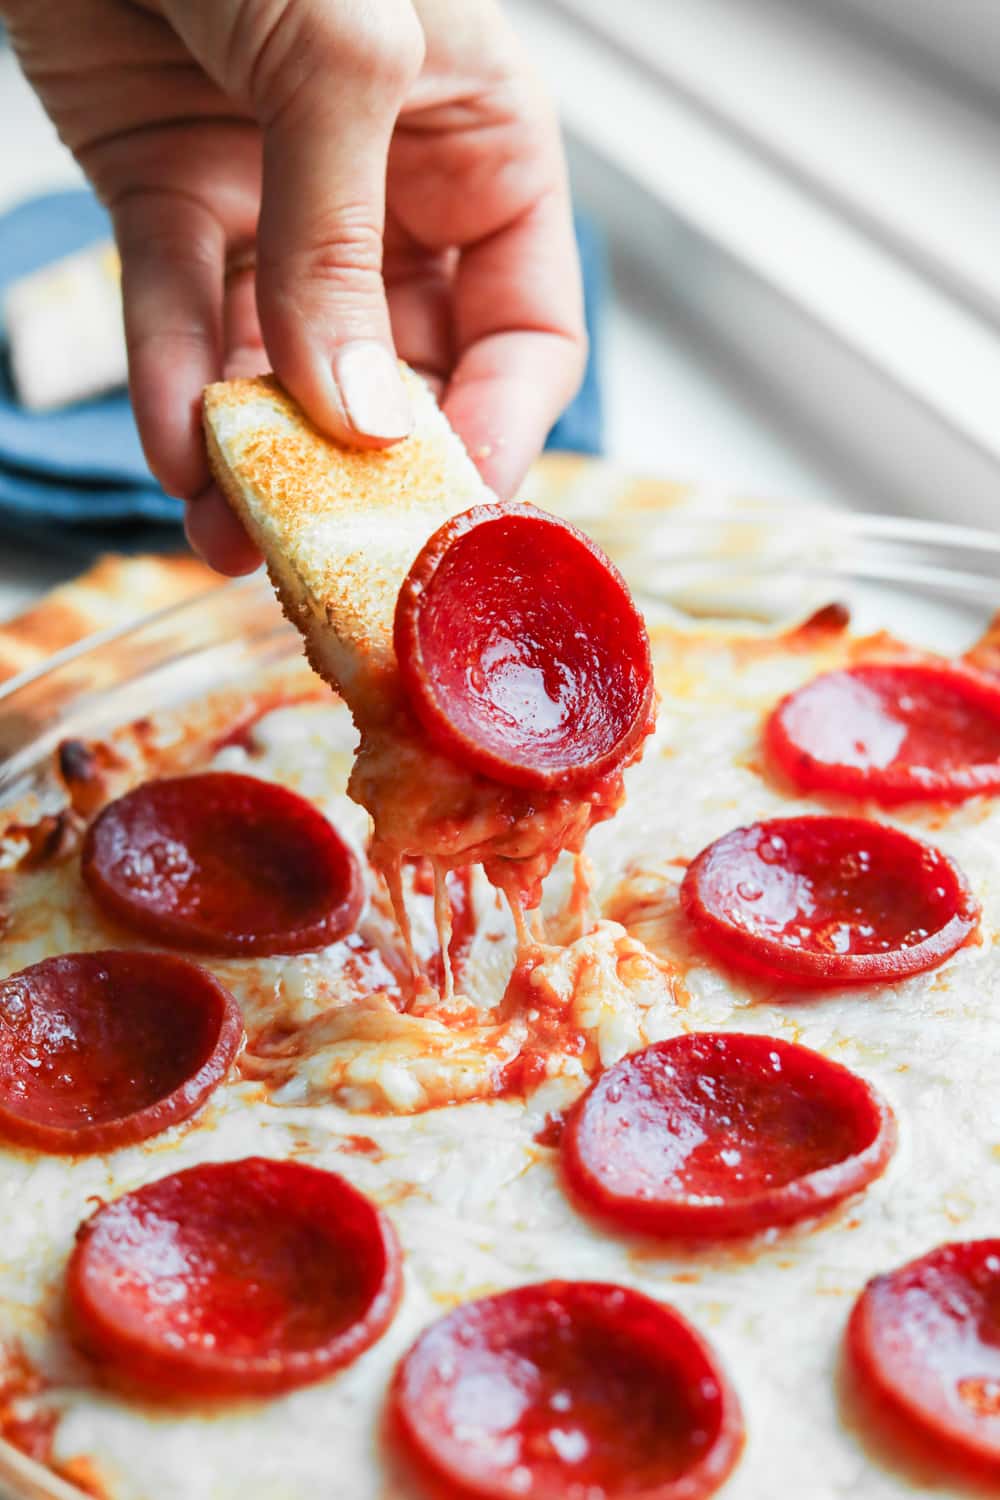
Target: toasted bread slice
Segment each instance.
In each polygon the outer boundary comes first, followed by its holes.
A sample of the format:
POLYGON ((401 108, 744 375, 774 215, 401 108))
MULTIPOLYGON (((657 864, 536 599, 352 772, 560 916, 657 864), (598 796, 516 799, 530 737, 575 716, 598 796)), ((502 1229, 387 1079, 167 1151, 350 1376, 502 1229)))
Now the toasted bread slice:
POLYGON ((451 760, 433 746, 406 703, 393 646, 393 621, 400 586, 425 543, 445 521, 471 507, 494 499, 422 381, 404 368, 416 419, 412 436, 385 451, 346 450, 320 434, 271 376, 211 385, 205 392, 205 420, 212 470, 264 557, 285 612, 303 633, 310 662, 343 696, 353 712, 361 737, 347 792, 373 816, 372 858, 386 875, 402 930, 407 931, 400 871, 405 856, 429 855, 438 871, 482 861, 491 880, 508 892, 516 911, 538 900, 541 880, 563 848, 579 849, 589 824, 608 816, 621 798, 620 781, 602 780, 587 794, 523 790, 497 783, 451 760))
POLYGON ((398 590, 422 546, 444 521, 474 505, 494 498, 422 380, 403 366, 415 417, 412 435, 386 450, 345 449, 320 433, 271 376, 209 385, 203 398, 209 457, 216 478, 262 554, 286 614, 303 632, 311 665, 341 692, 359 720, 378 717, 378 701, 394 681, 393 620, 398 590))

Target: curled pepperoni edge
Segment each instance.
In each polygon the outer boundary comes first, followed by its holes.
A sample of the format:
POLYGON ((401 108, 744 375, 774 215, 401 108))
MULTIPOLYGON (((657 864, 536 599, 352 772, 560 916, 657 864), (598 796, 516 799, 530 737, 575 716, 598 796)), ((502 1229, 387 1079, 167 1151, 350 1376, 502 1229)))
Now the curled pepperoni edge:
POLYGON ((983 1258, 993 1256, 1000 1260, 1000 1238, 946 1244, 889 1272, 872 1278, 860 1292, 848 1321, 845 1337, 846 1370, 866 1404, 876 1415, 890 1418, 889 1434, 918 1445, 918 1450, 933 1461, 945 1461, 974 1473, 988 1471, 994 1478, 1000 1470, 1000 1431, 991 1440, 985 1433, 975 1431, 971 1415, 969 1427, 949 1420, 940 1397, 940 1381, 914 1379, 913 1365, 895 1371, 893 1363, 905 1358, 882 1343, 884 1301, 895 1294, 898 1284, 906 1275, 956 1252, 972 1252, 983 1258))
POLYGON ((733 829, 702 850, 689 866, 680 887, 681 909, 716 956, 734 968, 773 981, 819 988, 896 982, 935 967, 956 952, 974 932, 981 910, 962 871, 947 854, 892 827, 865 819, 805 815, 800 818, 767 820, 733 829), (890 839, 910 855, 932 853, 940 860, 939 871, 948 875, 956 910, 946 923, 919 943, 879 953, 855 954, 816 953, 790 947, 779 940, 741 930, 717 916, 705 905, 698 887, 703 872, 721 843, 761 828, 808 821, 856 823, 869 839, 873 828, 885 842, 890 839))
POLYGON ((921 767, 919 776, 909 765, 864 768, 820 760, 789 731, 789 713, 799 696, 810 691, 815 684, 841 677, 862 678, 872 669, 943 679, 1000 721, 1000 684, 990 677, 962 665, 910 662, 865 663, 825 673, 785 696, 769 715, 764 728, 764 745, 769 758, 797 787, 811 791, 823 791, 870 799, 886 806, 909 802, 960 802, 979 795, 1000 793, 1000 763, 975 763, 946 771, 921 767))
POLYGON ((653 1044, 607 1069, 573 1105, 562 1133, 560 1165, 571 1197, 582 1210, 621 1230, 673 1239, 702 1240, 745 1237, 824 1214, 877 1179, 887 1167, 897 1144, 897 1124, 890 1106, 874 1088, 853 1071, 808 1048, 756 1033, 694 1032, 653 1044), (606 1095, 629 1064, 650 1054, 682 1056, 689 1046, 718 1038, 748 1054, 778 1051, 787 1059, 821 1069, 847 1096, 854 1123, 862 1126, 867 1137, 860 1149, 837 1162, 784 1183, 729 1202, 680 1195, 655 1199, 613 1192, 587 1161, 586 1133, 592 1114, 606 1104, 606 1095))
POLYGON ((78 1155, 110 1151, 145 1140, 185 1120, 197 1111, 228 1074, 245 1036, 242 1013, 233 995, 207 970, 174 955, 133 950, 98 950, 80 954, 68 954, 44 960, 8 977, 12 980, 22 979, 71 959, 83 958, 112 968, 125 958, 131 967, 136 961, 154 962, 161 971, 172 969, 179 985, 196 985, 218 1012, 218 1030, 214 1045, 195 1073, 165 1096, 140 1109, 112 1119, 75 1127, 55 1126, 23 1117, 0 1098, 0 1136, 11 1142, 53 1154, 78 1155))
POLYGON ((581 788, 624 766, 655 725, 655 696, 651 651, 645 623, 618 568, 596 543, 576 526, 525 502, 513 501, 478 505, 444 523, 423 547, 399 590, 394 617, 394 648, 407 699, 434 743, 448 756, 498 782, 532 790, 581 788), (452 545, 479 527, 511 517, 557 531, 563 539, 569 538, 594 561, 601 565, 621 590, 623 608, 632 620, 641 658, 638 665, 645 684, 640 704, 614 745, 604 753, 577 765, 548 770, 512 763, 466 734, 445 711, 433 689, 434 673, 424 656, 420 627, 421 608, 437 572, 452 545))
POLYGON ((403 1292, 402 1253, 394 1228, 382 1211, 342 1176, 303 1163, 266 1158, 244 1158, 236 1161, 203 1164, 157 1179, 98 1207, 79 1227, 65 1274, 69 1329, 75 1346, 96 1365, 107 1382, 126 1391, 134 1389, 153 1398, 203 1398, 227 1400, 276 1395, 323 1379, 355 1361, 384 1334, 396 1314, 403 1292), (362 1205, 382 1264, 379 1284, 362 1315, 318 1349, 294 1351, 282 1359, 235 1357, 169 1348, 161 1341, 144 1340, 141 1330, 121 1328, 101 1305, 102 1277, 96 1277, 96 1296, 88 1263, 100 1238, 102 1216, 128 1200, 140 1199, 165 1183, 204 1172, 262 1164, 295 1173, 309 1173, 329 1178, 329 1189, 355 1209, 362 1205))
POLYGON ((109 915, 133 932, 180 948, 216 956, 255 957, 281 956, 318 950, 348 935, 357 925, 365 900, 364 880, 357 856, 336 829, 304 798, 287 787, 237 772, 213 771, 143 782, 106 805, 87 829, 81 853, 81 874, 97 904, 109 915), (255 783, 273 800, 292 799, 297 817, 311 826, 311 836, 323 840, 331 848, 336 840, 338 856, 343 859, 347 880, 344 891, 321 919, 285 931, 227 935, 188 918, 156 913, 121 892, 115 882, 107 878, 101 867, 100 844, 103 830, 124 804, 143 793, 145 788, 169 783, 196 782, 208 777, 229 778, 255 783))
MULTIPOLYGON (((421 1413, 421 1396, 447 1350, 446 1338, 471 1317, 477 1321, 511 1298, 543 1304, 557 1298, 570 1303, 580 1299, 599 1306, 602 1300, 619 1303, 624 1298, 631 1314, 657 1320, 663 1339, 676 1340, 675 1357, 690 1382, 709 1379, 717 1388, 719 1408, 718 1426, 706 1452, 678 1478, 628 1493, 630 1500, 705 1500, 726 1481, 739 1459, 746 1439, 740 1402, 712 1350, 698 1331, 674 1308, 633 1289, 610 1283, 555 1281, 531 1284, 461 1305, 426 1328, 398 1363, 389 1394, 387 1431, 433 1494, 448 1500, 516 1500, 523 1492, 498 1477, 475 1476, 475 1449, 446 1449, 438 1424, 421 1413)), ((559 1500, 564 1491, 532 1490, 539 1500, 559 1500)), ((610 1323, 618 1323, 621 1316, 613 1304, 601 1310, 610 1323)), ((594 1495, 615 1493, 594 1487, 594 1495)))

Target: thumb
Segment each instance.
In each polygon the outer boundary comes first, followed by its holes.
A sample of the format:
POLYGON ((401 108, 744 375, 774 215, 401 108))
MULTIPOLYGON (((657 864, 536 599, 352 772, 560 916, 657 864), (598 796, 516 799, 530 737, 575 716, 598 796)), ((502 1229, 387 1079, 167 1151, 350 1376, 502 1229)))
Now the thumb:
POLYGON ((410 0, 392 0, 373 7, 364 0, 287 0, 278 47, 273 28, 254 70, 254 108, 264 132, 262 201, 257 244, 257 297, 262 336, 277 376, 317 425, 342 441, 359 446, 384 446, 405 437, 412 423, 409 400, 396 363, 381 268, 388 149, 400 107, 423 61, 423 34, 410 0))

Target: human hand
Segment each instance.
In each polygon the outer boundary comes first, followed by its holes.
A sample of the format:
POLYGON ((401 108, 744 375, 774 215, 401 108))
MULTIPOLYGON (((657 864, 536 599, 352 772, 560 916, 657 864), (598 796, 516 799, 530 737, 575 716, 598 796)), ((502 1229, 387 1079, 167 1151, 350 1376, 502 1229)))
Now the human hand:
POLYGON ((407 433, 410 413, 391 349, 431 379, 449 416, 487 480, 503 497, 513 492, 582 374, 585 347, 578 268, 561 147, 554 118, 496 0, 0 0, 20 62, 61 133, 111 212, 121 255, 132 399, 148 462, 167 492, 185 497, 191 544, 222 572, 254 568, 259 558, 209 475, 201 432, 200 391, 211 380, 272 369, 319 427, 355 446, 384 447, 407 433))

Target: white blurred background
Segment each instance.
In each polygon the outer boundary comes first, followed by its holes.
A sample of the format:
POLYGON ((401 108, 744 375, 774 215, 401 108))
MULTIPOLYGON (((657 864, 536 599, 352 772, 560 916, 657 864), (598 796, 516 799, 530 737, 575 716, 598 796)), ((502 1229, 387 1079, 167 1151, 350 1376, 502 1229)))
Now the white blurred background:
POLYGON ((614 239, 618 291, 610 391, 613 447, 627 458, 726 485, 977 522, 990 521, 1000 498, 1000 7, 995 0, 512 0, 511 7, 558 97, 571 145, 578 198, 604 221, 614 239))

